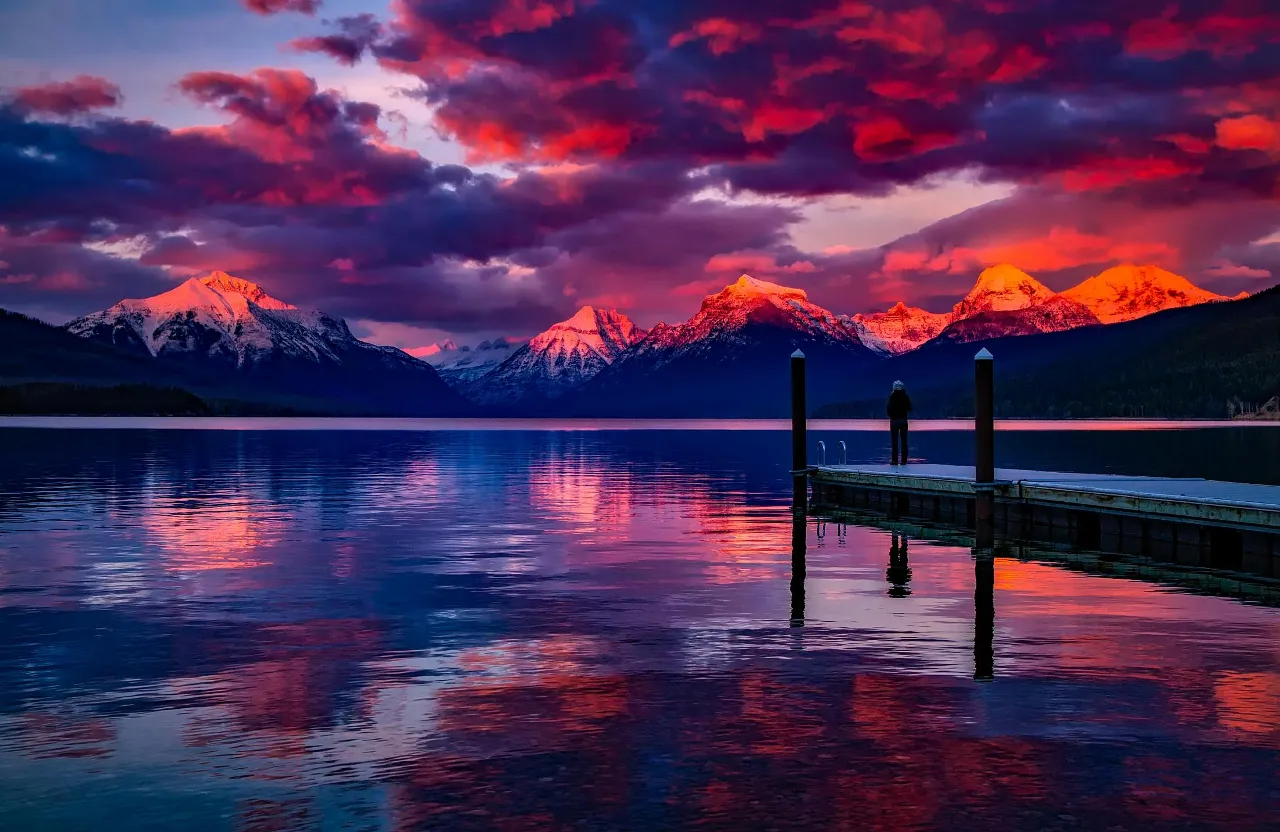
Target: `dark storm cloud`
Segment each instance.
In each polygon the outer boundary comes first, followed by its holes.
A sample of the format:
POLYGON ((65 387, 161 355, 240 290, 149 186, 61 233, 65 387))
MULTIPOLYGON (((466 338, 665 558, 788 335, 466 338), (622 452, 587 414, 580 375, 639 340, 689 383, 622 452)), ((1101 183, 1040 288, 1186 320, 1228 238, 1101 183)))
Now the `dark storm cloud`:
POLYGON ((373 49, 386 66, 420 77, 442 128, 485 159, 667 160, 691 167, 707 166, 729 187, 776 194, 883 193, 894 185, 913 183, 942 172, 980 167, 988 178, 1036 183, 1053 176, 1068 190, 1102 190, 1167 182, 1276 187, 1276 170, 1215 143, 1217 122, 1236 111, 1274 119, 1280 103, 1280 17, 1266 0, 1135 0, 1121 4, 1080 3, 1076 0, 957 0, 942 5, 900 0, 875 3, 799 0, 786 4, 716 0, 607 0, 586 4, 555 0, 407 0, 373 49))

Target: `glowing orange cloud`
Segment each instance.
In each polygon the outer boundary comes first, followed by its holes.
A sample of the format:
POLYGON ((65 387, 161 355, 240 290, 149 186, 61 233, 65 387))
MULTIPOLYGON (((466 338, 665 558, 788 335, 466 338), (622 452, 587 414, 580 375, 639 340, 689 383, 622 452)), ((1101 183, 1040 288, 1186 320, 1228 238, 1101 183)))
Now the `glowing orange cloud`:
POLYGON ((773 255, 762 253, 739 252, 731 254, 717 255, 709 259, 703 270, 709 273, 755 273, 760 274, 785 273, 811 273, 817 270, 812 261, 802 260, 781 267, 773 255))
POLYGON ((1230 150, 1254 150, 1270 152, 1280 152, 1280 122, 1270 120, 1256 113, 1243 116, 1218 120, 1216 127, 1216 142, 1219 147, 1230 150))
POLYGON ((1095 264, 1131 262, 1177 265, 1181 256, 1178 249, 1164 241, 1114 240, 1102 235, 1085 233, 1070 227, 1054 227, 1046 236, 1009 241, 982 247, 955 247, 938 254, 908 249, 891 251, 886 254, 881 267, 882 274, 943 273, 959 274, 1003 263, 1012 263, 1029 272, 1049 272, 1095 264))

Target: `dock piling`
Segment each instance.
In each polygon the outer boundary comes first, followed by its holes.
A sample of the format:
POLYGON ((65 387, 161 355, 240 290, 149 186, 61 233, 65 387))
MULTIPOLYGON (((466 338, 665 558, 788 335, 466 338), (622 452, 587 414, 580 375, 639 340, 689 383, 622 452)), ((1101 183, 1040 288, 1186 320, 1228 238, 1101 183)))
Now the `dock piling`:
POLYGON ((791 356, 792 453, 793 506, 798 509, 804 509, 807 504, 808 481, 807 444, 807 404, 805 355, 798 348, 791 356))
POLYGON ((990 351, 983 347, 975 357, 975 510, 974 514, 978 548, 988 549, 994 546, 995 497, 994 418, 994 358, 990 351))

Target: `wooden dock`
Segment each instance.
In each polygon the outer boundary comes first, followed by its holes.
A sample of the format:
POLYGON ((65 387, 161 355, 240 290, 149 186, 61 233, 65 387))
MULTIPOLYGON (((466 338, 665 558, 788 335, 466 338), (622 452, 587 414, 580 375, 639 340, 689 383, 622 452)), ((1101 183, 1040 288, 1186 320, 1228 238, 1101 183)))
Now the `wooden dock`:
POLYGON ((976 506, 984 494, 994 493, 994 534, 1004 539, 1057 544, 1091 551, 1141 555, 1184 565, 1238 570, 1280 578, 1280 487, 1188 479, 1181 479, 997 469, 991 483, 975 486, 975 467, 923 464, 897 465, 829 465, 807 467, 814 510, 847 508, 949 523, 972 528, 978 523, 976 506))

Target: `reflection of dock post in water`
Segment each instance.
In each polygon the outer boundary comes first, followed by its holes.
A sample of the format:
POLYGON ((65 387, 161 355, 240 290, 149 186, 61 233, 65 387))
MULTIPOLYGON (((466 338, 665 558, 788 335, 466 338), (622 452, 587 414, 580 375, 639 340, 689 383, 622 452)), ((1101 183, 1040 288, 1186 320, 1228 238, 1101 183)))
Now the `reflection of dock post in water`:
POLYGON ((974 654, 975 668, 974 678, 978 681, 991 681, 994 677, 994 569, 995 559, 991 549, 974 548, 975 572, 975 588, 974 597, 975 619, 974 654))
POLYGON ((790 622, 793 627, 803 626, 805 611, 805 594, 807 535, 807 516, 801 511, 796 511, 793 515, 792 546, 792 571, 790 588, 791 600, 791 613, 790 622))
POLYGON ((890 585, 888 592, 889 597, 901 598, 909 596, 911 592, 910 588, 911 574, 908 557, 908 537, 893 531, 889 559, 889 563, 886 573, 886 579, 890 585))

